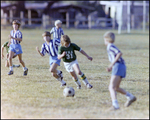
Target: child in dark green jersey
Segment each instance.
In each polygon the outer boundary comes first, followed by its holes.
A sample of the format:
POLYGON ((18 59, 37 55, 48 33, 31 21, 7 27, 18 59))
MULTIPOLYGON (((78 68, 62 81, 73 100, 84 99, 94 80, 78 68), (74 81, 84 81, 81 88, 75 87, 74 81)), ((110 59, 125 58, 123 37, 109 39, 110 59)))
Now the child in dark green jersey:
MULTIPOLYGON (((1 48, 1 56, 2 60, 4 57, 3 53, 4 49, 5 46, 6 49, 6 53, 7 51, 6 58, 5 67, 9 67, 8 56, 9 58, 9 45, 8 44, 9 42, 8 41, 4 43, 1 48)), ((14 65, 13 63, 13 67, 20 67, 20 65, 14 65)), ((13 58, 15 58, 17 55, 14 54, 13 58)))
POLYGON ((61 38, 61 45, 63 45, 59 47, 58 53, 59 55, 58 54, 58 59, 61 59, 62 57, 64 64, 64 65, 66 69, 72 76, 76 84, 78 89, 81 89, 81 85, 80 81, 79 81, 77 76, 76 73, 80 76, 83 82, 87 87, 87 88, 91 89, 93 86, 89 84, 89 83, 85 75, 83 74, 85 73, 82 73, 79 67, 79 65, 76 58, 75 50, 79 51, 84 55, 85 55, 91 62, 93 58, 89 56, 79 47, 76 44, 72 43, 71 43, 70 39, 67 35, 63 35, 61 38))

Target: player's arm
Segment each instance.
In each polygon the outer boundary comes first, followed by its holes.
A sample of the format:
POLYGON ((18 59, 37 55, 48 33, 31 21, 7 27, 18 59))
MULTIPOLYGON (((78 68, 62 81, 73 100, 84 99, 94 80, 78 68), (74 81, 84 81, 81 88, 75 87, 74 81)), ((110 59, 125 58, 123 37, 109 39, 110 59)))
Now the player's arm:
POLYGON ((63 58, 66 54, 66 52, 64 51, 62 51, 61 46, 58 48, 58 57, 56 58, 60 59, 63 58))
POLYGON ((81 48, 80 53, 81 53, 87 57, 91 62, 93 58, 87 55, 87 53, 83 50, 81 48))
POLYGON ((120 51, 116 56, 114 61, 108 66, 107 71, 110 72, 111 71, 113 66, 119 59, 122 55, 122 53, 120 51))
POLYGON ((10 39, 16 39, 14 40, 22 41, 22 38, 14 38, 14 37, 10 35, 10 37, 9 35, 10 39))
POLYGON ((58 55, 58 59, 59 59, 63 58, 66 54, 65 50, 62 54, 58 55))
POLYGON ((39 54, 43 57, 44 56, 40 51, 38 46, 37 45, 36 49, 39 54))

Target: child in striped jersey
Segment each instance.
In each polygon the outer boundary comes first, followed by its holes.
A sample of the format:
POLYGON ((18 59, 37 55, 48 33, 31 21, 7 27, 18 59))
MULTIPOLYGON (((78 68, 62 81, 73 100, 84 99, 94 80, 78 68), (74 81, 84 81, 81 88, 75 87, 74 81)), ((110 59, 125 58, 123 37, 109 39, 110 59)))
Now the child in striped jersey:
POLYGON ((24 72, 23 74, 24 76, 27 75, 28 71, 28 68, 26 68, 25 64, 22 59, 22 52, 23 54, 22 49, 20 43, 22 40, 22 34, 20 30, 19 31, 20 23, 18 20, 14 20, 13 23, 13 30, 11 31, 9 36, 10 40, 8 44, 9 46, 9 66, 10 70, 8 74, 8 75, 12 75, 13 73, 13 68, 12 59, 14 55, 17 55, 20 63, 22 64, 24 72))
POLYGON ((63 35, 61 38, 61 45, 63 45, 59 47, 58 55, 58 59, 62 59, 61 58, 63 59, 64 65, 66 69, 71 75, 76 84, 78 89, 81 89, 81 85, 80 81, 79 81, 77 76, 76 73, 81 77, 82 81, 88 89, 91 89, 93 86, 89 84, 89 83, 86 77, 83 72, 82 73, 79 67, 79 65, 76 58, 75 50, 79 51, 84 55, 85 55, 91 62, 93 58, 87 55, 81 48, 76 45, 77 44, 71 43, 71 42, 70 38, 66 35, 63 35))
POLYGON ((56 78, 57 80, 61 82, 61 86, 66 86, 66 82, 63 80, 63 76, 62 71, 57 70, 57 66, 60 66, 60 59, 59 61, 57 57, 58 51, 58 46, 60 45, 60 41, 57 39, 55 39, 51 40, 51 36, 50 32, 46 31, 41 35, 43 36, 43 40, 46 42, 42 44, 41 50, 40 52, 38 47, 36 47, 36 49, 41 56, 45 56, 46 53, 49 54, 50 57, 49 58, 50 69, 49 69, 52 74, 52 76, 56 78))
POLYGON ((52 28, 50 32, 52 35, 53 33, 53 39, 57 39, 60 40, 61 39, 61 35, 65 35, 64 34, 62 27, 61 29, 62 23, 60 20, 56 20, 55 23, 55 27, 52 28))
POLYGON ((118 92, 124 95, 126 95, 127 99, 127 103, 126 101, 125 106, 127 107, 132 104, 135 100, 136 102, 136 97, 134 96, 130 93, 121 88, 120 89, 120 85, 122 78, 125 78, 126 74, 126 66, 124 61, 122 57, 121 58, 122 54, 121 51, 113 44, 115 40, 115 34, 111 32, 106 32, 104 35, 104 40, 105 44, 107 47, 107 51, 109 59, 109 60, 111 63, 106 70, 109 72, 112 70, 112 73, 109 86, 109 89, 112 101, 112 106, 110 110, 115 110, 119 109, 119 105, 117 100, 117 96, 116 92, 118 92))

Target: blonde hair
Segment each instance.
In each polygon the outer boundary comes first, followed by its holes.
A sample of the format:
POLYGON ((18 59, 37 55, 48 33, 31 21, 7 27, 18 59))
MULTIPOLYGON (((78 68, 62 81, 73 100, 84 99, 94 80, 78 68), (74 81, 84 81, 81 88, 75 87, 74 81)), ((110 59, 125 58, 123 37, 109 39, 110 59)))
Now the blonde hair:
POLYGON ((42 37, 47 36, 51 37, 51 36, 50 32, 46 31, 42 34, 42 37))
POLYGON ((68 43, 67 44, 71 43, 71 41, 68 35, 62 35, 61 40, 61 45, 64 46, 64 43, 68 43))
POLYGON ((103 35, 104 39, 105 37, 107 41, 113 43, 115 40, 115 34, 112 32, 109 31, 107 32, 103 35))
POLYGON ((56 25, 63 22, 59 20, 58 20, 55 21, 55 26, 58 26, 56 25))

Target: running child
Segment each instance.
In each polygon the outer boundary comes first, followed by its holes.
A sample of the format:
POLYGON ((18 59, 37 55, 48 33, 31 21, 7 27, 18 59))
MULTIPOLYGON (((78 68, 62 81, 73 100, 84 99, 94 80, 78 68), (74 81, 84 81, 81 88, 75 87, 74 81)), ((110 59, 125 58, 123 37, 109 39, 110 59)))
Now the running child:
POLYGON ((9 62, 9 66, 10 72, 9 70, 8 75, 12 75, 13 74, 13 70, 12 59, 16 53, 17 57, 18 56, 19 61, 23 67, 24 72, 23 73, 24 76, 27 75, 28 71, 28 68, 26 68, 25 64, 22 59, 22 52, 23 54, 22 49, 20 43, 22 40, 22 34, 20 30, 19 31, 20 23, 18 20, 14 20, 13 23, 12 28, 13 26, 13 30, 11 31, 9 36, 10 40, 9 45, 10 43, 9 50, 9 58, 8 56, 9 62))
POLYGON ((41 50, 40 52, 38 47, 36 47, 37 52, 43 57, 43 55, 44 57, 46 53, 50 56, 49 59, 50 69, 49 69, 52 74, 52 76, 56 78, 57 80, 61 82, 61 86, 66 86, 66 82, 63 80, 63 76, 62 71, 58 70, 57 71, 57 66, 60 66, 60 59, 59 61, 57 57, 58 53, 58 46, 60 45, 60 41, 57 39, 53 39, 52 41, 50 32, 46 31, 42 34, 43 40, 46 42, 42 44, 41 50))
POLYGON ((57 39, 60 40, 61 39, 61 35, 65 35, 64 34, 62 27, 61 29, 62 23, 60 20, 56 20, 55 23, 55 27, 52 28, 50 32, 52 35, 53 33, 53 39, 57 39))
POLYGON ((58 58, 59 59, 61 59, 62 57, 64 64, 64 65, 66 69, 71 75, 76 84, 78 89, 81 89, 81 85, 80 81, 79 81, 77 76, 76 73, 78 74, 87 88, 91 89, 93 86, 89 84, 89 83, 86 77, 83 72, 80 71, 82 70, 80 70, 78 62, 76 58, 75 50, 79 51, 84 55, 85 55, 91 62, 93 58, 87 55, 81 48, 76 45, 77 44, 71 43, 71 42, 70 38, 66 35, 63 35, 61 38, 61 46, 59 48, 58 55, 59 53, 58 58))
MULTIPOLYGON (((5 67, 9 67, 9 63, 8 59, 9 55, 9 43, 8 45, 9 41, 8 41, 4 43, 1 48, 1 56, 2 60, 4 57, 4 53, 3 55, 4 49, 5 47, 6 49, 6 53, 7 51, 6 58, 5 67)), ((14 65, 13 63, 13 67, 20 67, 20 65, 14 65)), ((14 58, 18 55, 14 54, 13 58, 14 58)))
POLYGON ((107 47, 107 51, 109 59, 109 60, 111 63, 106 70, 109 72, 112 71, 112 73, 109 86, 110 95, 112 100, 112 108, 111 106, 110 110, 115 110, 119 109, 119 105, 117 99, 117 93, 115 92, 118 92, 126 96, 127 100, 127 102, 125 104, 126 107, 130 106, 135 100, 136 102, 136 97, 130 93, 126 91, 122 88, 120 88, 120 84, 123 77, 124 79, 126 75, 126 67, 124 59, 122 58, 122 54, 120 50, 113 44, 115 40, 115 34, 111 32, 106 32, 103 37, 104 37, 104 42, 107 47))

